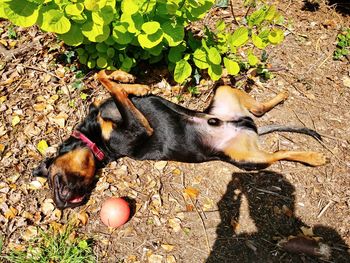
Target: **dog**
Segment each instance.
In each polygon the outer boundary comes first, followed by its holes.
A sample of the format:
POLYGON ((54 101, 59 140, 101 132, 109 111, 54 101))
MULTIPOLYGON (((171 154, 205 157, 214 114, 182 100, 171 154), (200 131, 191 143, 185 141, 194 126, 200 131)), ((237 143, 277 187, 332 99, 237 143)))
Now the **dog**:
POLYGON ((260 149, 258 141, 259 135, 278 130, 304 133, 319 139, 320 135, 311 129, 303 128, 291 128, 280 126, 274 126, 264 130, 257 129, 251 115, 260 116, 288 98, 288 93, 282 92, 267 102, 259 103, 243 91, 227 86, 220 86, 216 89, 210 105, 204 112, 190 110, 157 96, 149 95, 150 89, 148 85, 132 84, 135 80, 134 76, 122 71, 107 71, 103 70, 97 73, 97 78, 110 93, 112 97, 99 105, 92 104, 86 117, 68 139, 60 146, 57 156, 43 161, 32 173, 36 176, 46 176, 53 191, 54 202, 58 208, 62 209, 79 206, 86 203, 96 182, 96 171, 106 166, 109 162, 125 156, 138 160, 168 160, 192 163, 199 163, 214 160, 219 160, 230 163, 242 169, 249 170, 263 169, 280 160, 297 162, 312 166, 318 166, 327 163, 324 155, 320 153, 307 151, 279 151, 271 153, 260 149))

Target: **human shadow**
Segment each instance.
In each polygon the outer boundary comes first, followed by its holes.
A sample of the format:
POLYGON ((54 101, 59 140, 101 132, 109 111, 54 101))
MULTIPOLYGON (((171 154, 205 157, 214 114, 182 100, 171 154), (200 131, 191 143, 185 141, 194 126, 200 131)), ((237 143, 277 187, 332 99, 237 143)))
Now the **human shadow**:
POLYGON ((334 229, 320 225, 313 228, 313 238, 307 238, 302 235, 301 228, 310 229, 307 225, 294 214, 295 192, 295 188, 280 174, 269 171, 262 171, 251 173, 234 173, 231 181, 227 187, 226 193, 218 203, 221 221, 216 230, 217 238, 210 254, 206 261, 207 263, 218 262, 289 262, 297 263, 300 262, 350 262, 350 256, 347 251, 348 247, 339 235, 334 229), (331 249, 331 254, 330 258, 326 259, 320 257, 307 255, 300 253, 291 253, 286 251, 277 245, 282 241, 292 236, 301 236, 306 239, 314 241, 315 237, 320 237, 322 243, 328 245, 331 249), (240 222, 241 207, 244 197, 247 200, 250 219, 255 224, 255 229, 252 233, 244 232, 246 222, 240 222))

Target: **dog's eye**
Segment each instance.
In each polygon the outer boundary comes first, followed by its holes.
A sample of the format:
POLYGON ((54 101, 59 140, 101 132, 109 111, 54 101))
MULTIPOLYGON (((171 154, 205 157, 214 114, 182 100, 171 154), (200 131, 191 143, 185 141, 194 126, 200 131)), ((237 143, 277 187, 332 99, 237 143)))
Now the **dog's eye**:
POLYGON ((222 123, 222 121, 216 118, 212 118, 208 119, 207 123, 212 126, 220 126, 222 123))

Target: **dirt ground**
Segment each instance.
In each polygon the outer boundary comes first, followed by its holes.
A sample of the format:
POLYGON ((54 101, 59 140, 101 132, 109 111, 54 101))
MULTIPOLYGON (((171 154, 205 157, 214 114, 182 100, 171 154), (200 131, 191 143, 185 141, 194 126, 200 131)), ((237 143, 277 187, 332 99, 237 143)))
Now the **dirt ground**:
MULTIPOLYGON (((335 47, 336 37, 342 27, 350 27, 350 17, 346 9, 337 9, 320 1, 316 4, 299 1, 278 1, 277 7, 289 21, 290 31, 282 45, 268 49, 269 60, 273 67, 284 69, 274 73, 275 78, 266 82, 259 82, 251 87, 251 94, 259 100, 264 100, 285 89, 290 93, 289 99, 256 121, 260 125, 275 123, 304 126, 316 129, 323 137, 322 143, 302 135, 281 133, 261 137, 264 147, 272 151, 280 149, 301 149, 322 152, 330 159, 327 165, 316 168, 307 167, 300 164, 281 162, 264 171, 251 173, 242 171, 228 164, 219 161, 200 164, 187 164, 172 162, 135 161, 128 158, 124 158, 112 163, 100 172, 100 179, 87 205, 61 212, 54 208, 47 183, 41 179, 32 177, 31 172, 43 158, 37 149, 38 141, 45 140, 49 144, 47 155, 53 155, 61 141, 67 138, 76 125, 85 115, 89 104, 93 98, 106 96, 106 92, 89 74, 81 80, 77 78, 73 68, 61 63, 61 54, 66 49, 53 35, 40 33, 36 27, 27 29, 12 27, 5 21, 0 21, 1 36, 0 59, 0 228, 5 243, 5 252, 14 247, 20 248, 30 237, 35 236, 37 225, 46 230, 49 226, 60 228, 60 224, 71 222, 77 225, 76 231, 94 239, 94 250, 99 262, 350 262, 350 114, 349 61, 333 61, 332 56, 335 47), (135 213, 128 223, 112 231, 101 224, 98 215, 101 204, 108 196, 127 196, 135 204, 135 213), (329 259, 289 253, 276 245, 286 238, 299 235, 308 236, 330 246, 333 254, 329 259), (8 38, 13 30, 18 34, 16 39, 8 38), (188 189, 192 199, 183 192, 188 189)), ((193 97, 184 92, 182 104, 193 109, 202 109, 209 103, 212 85, 200 86, 201 95, 193 97)), ((175 101, 179 88, 154 88, 154 93, 175 101)), ((212 17, 228 14, 229 10, 213 10, 212 17)), ((160 81, 162 76, 153 74, 152 81, 160 81)), ((237 16, 244 14, 237 8, 234 12, 237 16)))

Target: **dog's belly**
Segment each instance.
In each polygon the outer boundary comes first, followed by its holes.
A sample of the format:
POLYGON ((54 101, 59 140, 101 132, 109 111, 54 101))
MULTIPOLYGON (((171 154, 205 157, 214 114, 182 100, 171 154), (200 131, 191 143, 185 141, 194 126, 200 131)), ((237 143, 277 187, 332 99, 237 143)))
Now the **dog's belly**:
MULTIPOLYGON (((238 139, 243 136, 256 137, 258 136, 256 132, 256 127, 252 120, 251 123, 240 126, 233 122, 224 122, 218 126, 209 125, 207 120, 199 118, 194 117, 190 119, 195 123, 198 130, 200 132, 203 144, 211 148, 216 151, 221 152, 225 150, 229 145, 233 141, 238 139)), ((240 118, 246 118, 245 116, 240 118)))

